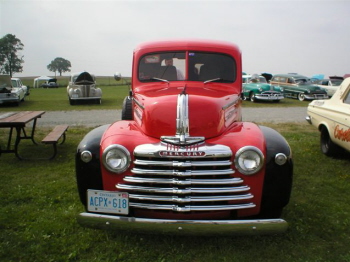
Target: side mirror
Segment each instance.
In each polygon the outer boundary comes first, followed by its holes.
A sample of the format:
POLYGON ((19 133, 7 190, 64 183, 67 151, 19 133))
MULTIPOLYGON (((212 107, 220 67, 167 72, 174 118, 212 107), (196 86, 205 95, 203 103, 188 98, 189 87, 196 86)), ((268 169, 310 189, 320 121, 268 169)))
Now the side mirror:
POLYGON ((117 72, 114 74, 114 78, 116 81, 120 81, 121 79, 121 74, 117 72))

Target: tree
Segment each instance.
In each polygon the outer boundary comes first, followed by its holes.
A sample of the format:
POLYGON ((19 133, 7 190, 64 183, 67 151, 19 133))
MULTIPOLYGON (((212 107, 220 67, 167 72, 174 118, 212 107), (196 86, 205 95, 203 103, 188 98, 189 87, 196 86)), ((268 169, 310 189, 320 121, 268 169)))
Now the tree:
POLYGON ((56 77, 56 72, 58 72, 62 77, 62 72, 70 72, 71 62, 63 58, 59 57, 58 57, 51 61, 51 62, 47 67, 48 70, 54 72, 56 77))
POLYGON ((12 77, 13 73, 18 72, 22 72, 23 68, 22 63, 24 63, 23 56, 19 57, 18 58, 17 52, 21 50, 23 50, 24 45, 22 43, 16 36, 11 34, 6 35, 0 39, 0 73, 8 74, 12 77))

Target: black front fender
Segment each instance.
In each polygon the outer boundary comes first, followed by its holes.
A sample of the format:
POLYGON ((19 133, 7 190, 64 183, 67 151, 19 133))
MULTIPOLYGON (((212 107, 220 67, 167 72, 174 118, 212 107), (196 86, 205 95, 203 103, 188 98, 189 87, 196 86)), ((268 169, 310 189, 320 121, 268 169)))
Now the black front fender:
POLYGON ((102 189, 102 180, 100 162, 100 143, 102 136, 106 130, 110 125, 104 125, 94 129, 87 134, 85 136, 79 144, 77 150, 75 158, 75 162, 76 174, 78 190, 81 202, 86 206, 86 193, 87 189, 102 189), (87 151, 91 152, 92 156, 92 160, 90 162, 86 163, 82 161, 80 156, 83 151, 87 151))
POLYGON ((266 168, 263 191, 262 201, 261 205, 262 211, 275 210, 280 210, 288 204, 291 195, 293 176, 293 169, 292 152, 290 147, 288 143, 284 137, 274 129, 264 126, 260 126, 265 138, 266 144, 266 168), (279 153, 284 153, 288 158, 287 162, 283 165, 278 165, 275 161, 275 156, 279 153))

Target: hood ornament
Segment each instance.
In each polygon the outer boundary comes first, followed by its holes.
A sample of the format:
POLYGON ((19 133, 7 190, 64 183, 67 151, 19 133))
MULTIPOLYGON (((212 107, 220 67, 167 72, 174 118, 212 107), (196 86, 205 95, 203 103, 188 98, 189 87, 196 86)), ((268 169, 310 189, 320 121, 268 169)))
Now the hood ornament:
POLYGON ((183 146, 199 143, 204 141, 206 139, 203 137, 191 137, 189 134, 189 123, 188 104, 189 96, 186 94, 185 87, 181 94, 178 95, 177 106, 176 130, 176 132, 175 136, 162 136, 161 139, 164 142, 172 144, 181 145, 185 145, 183 146))

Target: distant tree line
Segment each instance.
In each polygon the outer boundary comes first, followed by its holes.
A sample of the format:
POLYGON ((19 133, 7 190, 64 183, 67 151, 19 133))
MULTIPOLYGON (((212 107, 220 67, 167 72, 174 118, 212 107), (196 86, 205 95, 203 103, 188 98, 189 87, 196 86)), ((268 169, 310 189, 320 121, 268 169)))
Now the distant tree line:
MULTIPOLYGON (((12 77, 13 74, 17 72, 19 73, 23 71, 23 64, 24 62, 23 57, 18 54, 19 51, 23 50, 24 46, 20 39, 19 39, 14 35, 8 34, 1 38, 0 39, 0 74, 8 74, 12 77)), ((57 72, 61 77, 63 72, 70 72, 71 62, 61 57, 58 57, 51 61, 51 62, 47 67, 48 70, 55 73, 55 77, 57 72)))

